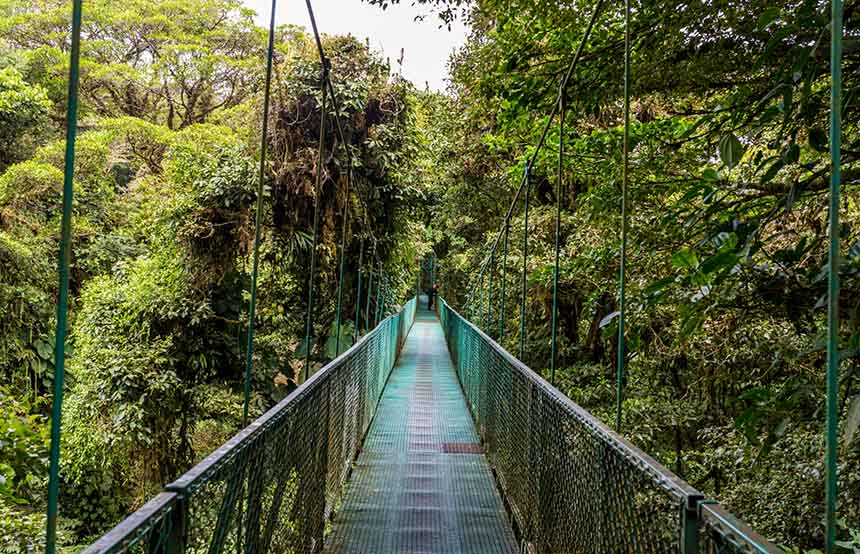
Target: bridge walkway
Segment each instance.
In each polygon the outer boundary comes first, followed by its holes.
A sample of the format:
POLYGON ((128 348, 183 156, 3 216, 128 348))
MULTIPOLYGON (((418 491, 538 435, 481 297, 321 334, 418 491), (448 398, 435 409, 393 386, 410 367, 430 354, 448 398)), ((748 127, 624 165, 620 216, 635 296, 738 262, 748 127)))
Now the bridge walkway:
POLYGON ((422 306, 383 394, 363 448, 355 464, 341 504, 337 509, 332 530, 325 543, 327 554, 424 554, 447 553, 477 554, 481 553, 514 554, 518 549, 505 509, 486 458, 480 450, 478 438, 454 369, 438 317, 422 306))

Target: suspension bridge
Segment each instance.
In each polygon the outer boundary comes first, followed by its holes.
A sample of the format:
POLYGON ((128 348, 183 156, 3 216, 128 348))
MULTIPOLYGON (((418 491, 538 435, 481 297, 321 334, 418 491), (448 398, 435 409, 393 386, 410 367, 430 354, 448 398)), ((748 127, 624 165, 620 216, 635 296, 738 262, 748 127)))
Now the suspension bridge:
MULTIPOLYGON (((340 356, 309 376, 298 388, 85 550, 85 554, 284 553, 376 554, 395 553, 769 553, 782 552, 714 500, 709 499, 619 434, 624 364, 624 238, 622 242, 618 374, 618 418, 615 431, 554 388, 556 309, 552 313, 553 350, 550 382, 522 363, 522 325, 518 358, 494 341, 506 332, 499 317, 498 333, 485 311, 493 299, 484 296, 484 278, 490 279, 500 259, 504 287, 509 233, 515 205, 524 196, 524 229, 528 229, 529 173, 555 116, 564 125, 566 87, 604 3, 598 2, 559 90, 559 98, 524 171, 523 179, 494 244, 484 262, 465 317, 440 298, 434 310, 428 309, 426 296, 416 295, 388 317, 377 306, 378 323, 340 356)), ((48 514, 47 553, 54 553, 58 494, 59 450, 71 227, 71 212, 82 4, 74 0, 63 218, 48 514)), ((832 527, 835 514, 835 345, 838 244, 839 161, 839 111, 842 5, 833 1, 833 81, 830 300, 827 511, 828 549, 832 549, 832 527)), ((246 369, 244 414, 247 420, 254 333, 257 273, 275 20, 274 0, 269 38, 246 369)), ((308 7, 322 63, 322 113, 329 93, 340 136, 339 112, 327 62, 309 0, 308 7)), ((629 31, 625 55, 624 228, 626 232, 627 151, 629 120, 629 31)), ((315 252, 312 248, 306 342, 312 333, 315 252)), ((338 287, 337 338, 339 344, 343 288, 338 287)), ((558 281, 558 223, 556 219, 555 286, 558 281)), ((526 271, 523 265, 521 310, 525 311, 526 271)), ((528 233, 524 233, 523 258, 528 255, 528 233)), ((340 254, 340 282, 343 278, 343 242, 340 254)), ((314 246, 318 235, 318 210, 314 224, 314 246)), ((500 313, 504 313, 506 295, 502 291, 500 313)), ((325 139, 320 129, 320 160, 325 139)))

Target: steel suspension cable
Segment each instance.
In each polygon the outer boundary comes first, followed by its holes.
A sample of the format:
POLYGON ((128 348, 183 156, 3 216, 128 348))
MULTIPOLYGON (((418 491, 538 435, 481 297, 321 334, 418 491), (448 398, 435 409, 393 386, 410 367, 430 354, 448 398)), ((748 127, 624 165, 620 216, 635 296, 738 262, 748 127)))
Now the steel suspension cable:
MULTIPOLYGON (((337 292, 336 325, 336 352, 340 353, 341 315, 345 266, 346 237, 348 222, 349 193, 351 186, 352 170, 353 164, 352 153, 340 120, 341 115, 340 106, 330 76, 330 62, 326 56, 310 0, 305 0, 320 60, 326 68, 323 83, 323 88, 328 88, 334 113, 335 127, 347 157, 347 172, 346 195, 342 218, 342 234, 339 258, 339 271, 337 292)), ((361 268, 359 266, 359 281, 361 268)))
POLYGON ((373 278, 374 274, 373 267, 376 256, 377 241, 374 238, 373 243, 373 254, 370 261, 369 279, 365 311, 365 323, 366 329, 370 329, 370 308, 373 286, 373 278))
POLYGON ((566 112, 566 93, 560 90, 559 97, 560 106, 559 111, 559 145, 558 170, 556 192, 555 244, 553 280, 553 290, 551 324, 551 347, 550 370, 550 381, 554 386, 557 362, 558 295, 559 277, 560 237, 560 225, 562 206, 563 184, 564 136, 564 127, 566 112))
POLYGON ((480 297, 478 309, 478 320, 477 320, 479 328, 484 327, 485 317, 485 291, 484 287, 485 281, 485 273, 486 272, 482 271, 479 278, 480 286, 480 297))
MULTIPOLYGON (((579 44, 576 52, 561 82, 560 90, 566 91, 570 79, 583 54, 584 48, 592 31, 594 25, 606 0, 599 0, 594 9, 579 44)), ((536 160, 538 154, 545 142, 549 130, 560 106, 557 98, 551 112, 543 129, 539 140, 535 147, 535 149, 529 159, 529 164, 533 164, 536 160)), ((516 192, 503 222, 509 222, 513 214, 513 210, 526 183, 525 173, 519 187, 516 192)), ((498 233, 492 249, 496 249, 500 240, 505 227, 504 223, 498 233)))
MULTIPOLYGON (((336 311, 336 356, 340 354, 341 314, 345 262, 346 240, 348 225, 348 216, 351 173, 351 167, 347 168, 347 178, 345 194, 344 207, 342 213, 342 232, 340 248, 339 271, 337 296, 336 311)), ((344 147, 348 150, 348 145, 344 143, 344 147)))
MULTIPOLYGON (((362 233, 360 243, 360 248, 356 291, 354 333, 354 339, 357 340, 360 334, 360 323, 361 301, 362 286, 365 243, 365 237, 362 233)), ((372 229, 368 212, 368 208, 373 188, 370 182, 367 180, 367 196, 363 207, 365 223, 370 231, 370 234, 375 244, 376 239, 373 235, 372 229)), ((367 317, 365 317, 365 327, 368 324, 367 317)), ((368 296, 370 292, 368 289, 368 296)))
POLYGON ((621 432, 622 407, 624 395, 625 382, 626 356, 625 348, 626 344, 625 332, 626 314, 626 265, 628 222, 629 153, 630 107, 630 9, 629 0, 625 0, 625 44, 624 67, 624 118, 622 171, 621 240, 619 278, 619 309, 616 388, 616 416, 615 427, 617 432, 621 432))
POLYGON ((74 180, 75 149, 77 132, 81 26, 82 22, 82 0, 73 0, 69 78, 66 117, 66 135, 60 249, 58 258, 58 295, 56 315, 56 328, 54 349, 55 363, 52 404, 49 463, 48 499, 46 519, 46 554, 53 554, 56 550, 56 536, 59 496, 59 473, 62 407, 64 388, 65 342, 67 333, 70 265, 71 257, 71 232, 74 180))
POLYGON ((499 343, 502 344, 504 340, 507 323, 505 316, 507 268, 507 264, 509 241, 510 223, 507 222, 504 229, 503 254, 501 280, 500 300, 499 323, 499 343))
POLYGON ((523 251, 522 256, 523 260, 521 284, 520 326, 519 333, 519 359, 523 360, 525 352, 525 334, 526 312, 527 290, 527 270, 528 248, 528 227, 529 217, 530 189, 531 161, 528 161, 525 170, 525 184, 523 226, 523 251))
POLYGON ((360 334, 360 309, 361 301, 360 303, 362 288, 362 272, 364 252, 364 237, 362 236, 360 243, 357 278, 356 294, 354 316, 354 341, 357 341, 360 334))
MULTIPOLYGON (((598 0, 592 13, 574 56, 560 83, 560 93, 566 90, 570 80, 581 58, 591 33, 604 4, 605 0, 598 0)), ((507 241, 507 234, 514 208, 527 182, 525 171, 523 178, 509 206, 501 227, 491 248, 492 253, 496 251, 504 233, 507 241)), ((529 158, 526 167, 533 164, 544 144, 550 128, 560 106, 559 98, 557 98, 533 152, 529 158)), ((473 289, 469 302, 474 294, 473 289)), ((503 312, 499 318, 504 317, 503 312)), ((502 333, 499 340, 503 338, 502 333)))
POLYGON ((493 290, 493 278, 495 267, 495 250, 491 254, 488 276, 488 289, 487 312, 487 319, 485 323, 486 333, 490 336, 492 336, 492 331, 493 315, 492 310, 493 302, 492 304, 493 290))
POLYGON ((305 336, 305 352, 304 375, 305 381, 309 376, 309 366, 312 347, 310 342, 313 329, 314 284, 317 250, 319 238, 319 225, 322 188, 322 179, 324 168, 326 101, 327 92, 326 81, 328 69, 328 63, 323 63, 323 71, 321 92, 322 96, 321 103, 321 113, 319 137, 318 158, 314 203, 314 216, 312 245, 308 284, 308 297, 305 336))
POLYGON ((383 312, 382 308, 383 298, 383 287, 385 287, 386 276, 382 272, 382 262, 378 260, 378 278, 377 295, 374 313, 374 323, 373 327, 377 326, 381 318, 383 312))
POLYGON ((266 159, 267 155, 268 121, 269 117, 275 29, 276 0, 272 0, 269 30, 262 121, 259 175, 257 193, 252 270, 251 289, 245 362, 243 414, 243 427, 247 426, 251 389, 251 379, 253 364, 253 349, 255 329, 255 317, 258 281, 259 259, 259 252, 261 236, 261 222, 263 215, 263 203, 266 159))
POLYGON ((839 214, 841 179, 841 123, 843 4, 842 0, 831 0, 831 99, 830 132, 831 175, 829 195, 828 309, 827 320, 828 335, 827 340, 826 461, 826 501, 825 518, 826 532, 825 545, 827 554, 833 554, 835 550, 838 487, 837 483, 838 429, 839 345, 838 341, 839 325, 838 301, 839 297, 839 277, 840 235, 839 214))

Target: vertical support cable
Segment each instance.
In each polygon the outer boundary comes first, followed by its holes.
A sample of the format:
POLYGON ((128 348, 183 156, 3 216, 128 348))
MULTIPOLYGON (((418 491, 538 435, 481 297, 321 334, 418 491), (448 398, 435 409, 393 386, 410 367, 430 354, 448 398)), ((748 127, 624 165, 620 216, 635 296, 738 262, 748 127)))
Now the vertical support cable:
POLYGON ((362 274, 364 245, 364 238, 362 237, 360 241, 360 251, 358 264, 356 293, 354 321, 354 341, 357 341, 360 334, 360 302, 362 290, 362 274))
POLYGON ((553 284, 553 292, 551 322, 551 347, 550 370, 550 381, 554 386, 557 363, 558 292, 559 280, 560 234, 560 224, 562 204, 563 186, 564 133, 564 127, 566 112, 566 92, 563 84, 559 93, 559 146, 558 169, 556 195, 555 242, 553 284))
POLYGON ((249 307, 249 315, 245 361, 243 416, 243 427, 247 425, 251 388, 251 379, 253 363, 253 345, 255 330, 255 313, 256 307, 259 261, 259 251, 261 232, 261 223, 263 212, 263 204, 268 127, 273 59, 275 24, 276 0, 272 0, 268 42, 262 122, 259 175, 255 216, 255 226, 252 271, 251 292, 249 307))
POLYGON ((510 224, 510 220, 506 217, 504 230, 503 251, 500 298, 499 327, 499 344, 503 344, 506 328, 506 289, 506 279, 510 224))
POLYGON ((616 388, 616 431, 621 433, 622 405, 623 401, 626 358, 625 348, 626 344, 625 332, 626 310, 626 261, 628 222, 627 204, 628 200, 629 170, 629 139, 630 117, 630 11, 629 0, 625 0, 625 46, 624 69, 624 124, 622 174, 622 197, 621 216, 622 222, 619 279, 619 313, 618 336, 616 388))
POLYGON ((376 327, 380 320, 380 310, 382 299, 382 292, 384 277, 382 273, 382 266, 381 262, 378 262, 378 269, 377 278, 378 282, 377 287, 377 293, 375 306, 374 313, 374 322, 373 326, 376 327))
POLYGON ((323 64, 321 84, 321 91, 322 95, 318 155, 318 160, 314 204, 314 213, 313 236, 311 255, 311 262, 308 283, 308 299, 306 319, 304 376, 305 381, 309 376, 309 369, 311 350, 311 338, 313 327, 314 283, 317 249, 319 237, 319 225, 321 197, 322 177, 324 169, 325 132, 326 112, 326 102, 328 71, 328 61, 323 57, 323 64))
POLYGON ((479 290, 480 290, 478 310, 477 317, 477 324, 480 329, 483 325, 485 314, 485 293, 484 286, 485 278, 485 274, 486 265, 480 273, 479 290))
MULTIPOLYGON (((342 233, 340 249, 339 271, 337 297, 336 314, 336 356, 340 354, 341 316, 343 289, 345 262, 346 240, 348 226, 349 210, 348 212, 352 169, 351 164, 347 169, 347 179, 344 206, 342 214, 342 233)), ((344 148, 348 150, 349 145, 344 142, 344 148)))
POLYGON ((839 324, 838 302, 839 294, 839 274, 840 237, 839 214, 841 175, 841 102, 842 72, 841 68, 843 21, 843 0, 831 0, 832 17, 831 30, 831 106, 830 129, 831 176, 829 196, 829 211, 828 304, 827 380, 826 471, 826 554, 833 554, 835 550, 837 503, 838 396, 839 350, 838 340, 839 324))
POLYGON ((521 288, 520 325, 519 334, 519 359, 523 361, 525 350, 525 331, 527 288, 527 270, 528 248, 528 229, 529 211, 530 191, 531 161, 526 163, 525 172, 524 206, 523 229, 523 262, 521 288))
POLYGON ((494 248, 491 252, 490 263, 488 270, 488 289, 487 312, 487 318, 485 324, 486 333, 490 336, 492 335, 492 330, 493 316, 492 309, 493 305, 492 301, 493 289, 493 276, 495 268, 495 257, 496 253, 494 248))
POLYGON ((48 500, 47 511, 46 542, 45 554, 53 554, 56 550, 56 532, 58 511, 59 489, 60 433, 64 387, 65 342, 67 331, 69 280, 69 272, 71 253, 71 226, 73 199, 73 187, 78 104, 78 94, 82 8, 82 0, 74 0, 73 5, 69 78, 66 123, 66 143, 64 169, 63 208, 61 226, 61 237, 58 264, 58 298, 56 316, 57 326, 55 336, 55 369, 53 389, 49 465, 48 500))
POLYGON ((368 331, 372 329, 370 317, 370 307, 372 295, 373 279, 374 274, 373 267, 373 263, 376 256, 376 241, 374 238, 373 243, 373 255, 371 256, 370 265, 368 289, 367 293, 365 311, 365 329, 368 331))

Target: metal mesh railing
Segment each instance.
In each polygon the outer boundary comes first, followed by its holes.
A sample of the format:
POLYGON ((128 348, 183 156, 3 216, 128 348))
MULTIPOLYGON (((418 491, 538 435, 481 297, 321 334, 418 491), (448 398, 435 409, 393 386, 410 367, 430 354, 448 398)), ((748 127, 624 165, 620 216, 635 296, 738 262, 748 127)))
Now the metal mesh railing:
POLYGON ((442 301, 439 306, 440 317, 456 370, 490 462, 509 508, 515 529, 525 552, 543 553, 580 552, 613 554, 622 553, 775 553, 780 551, 716 504, 708 503, 699 492, 570 400, 442 301))
POLYGON ((249 554, 277 553, 310 554, 321 552, 326 526, 373 417, 383 389, 415 317, 416 299, 411 299, 400 312, 387 318, 346 352, 320 370, 285 399, 230 440, 87 549, 84 554, 162 554, 242 552, 249 554))

